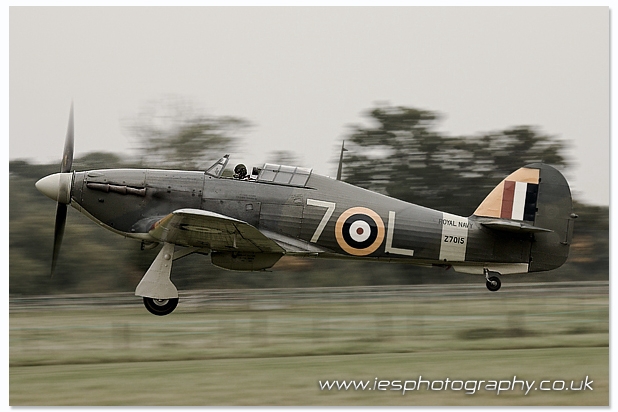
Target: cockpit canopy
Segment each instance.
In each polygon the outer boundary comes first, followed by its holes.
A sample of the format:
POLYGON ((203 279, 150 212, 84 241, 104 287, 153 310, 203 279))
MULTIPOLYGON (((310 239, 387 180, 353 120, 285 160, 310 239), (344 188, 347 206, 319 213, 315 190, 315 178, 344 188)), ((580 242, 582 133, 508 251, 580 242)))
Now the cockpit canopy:
POLYGON ((312 168, 289 166, 266 163, 259 171, 257 178, 257 182, 269 182, 286 185, 301 187, 305 187, 312 172, 312 168))
MULTIPOLYGON (((251 175, 246 179, 253 181, 278 184, 299 187, 305 187, 312 172, 312 168, 307 168, 266 163, 260 168, 254 167, 251 175)), ((229 155, 226 154, 206 170, 205 173, 218 178, 222 177, 223 171, 227 165, 229 160, 229 155)))

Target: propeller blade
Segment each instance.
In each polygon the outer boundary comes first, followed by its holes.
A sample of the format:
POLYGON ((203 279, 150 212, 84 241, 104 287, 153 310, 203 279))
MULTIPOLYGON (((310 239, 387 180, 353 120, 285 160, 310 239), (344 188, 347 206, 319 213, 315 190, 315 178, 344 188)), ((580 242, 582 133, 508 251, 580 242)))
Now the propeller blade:
MULTIPOLYGON (((54 234, 54 240, 52 260, 51 275, 52 277, 55 270, 64 232, 67 214, 67 204, 58 202, 56 216, 54 234)), ((74 147, 74 115, 73 102, 71 105, 70 113, 61 166, 61 173, 66 173, 71 171, 73 159, 74 147)))
POLYGON ((61 245, 66 221, 67 211, 67 205, 62 203, 58 203, 57 206, 56 220, 55 224, 54 239, 53 251, 51 273, 52 277, 56 266, 57 260, 61 245))
POLYGON ((73 104, 71 105, 69 121, 62 160, 61 167, 61 172, 63 173, 70 172, 72 167, 74 147, 74 131, 73 108, 73 104))

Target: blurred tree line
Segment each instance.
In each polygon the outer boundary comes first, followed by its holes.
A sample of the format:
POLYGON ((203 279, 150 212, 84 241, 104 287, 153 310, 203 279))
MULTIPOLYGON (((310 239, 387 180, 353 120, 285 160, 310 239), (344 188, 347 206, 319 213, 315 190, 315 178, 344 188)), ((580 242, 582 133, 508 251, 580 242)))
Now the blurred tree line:
MULTIPOLYGON (((345 139, 347 151, 344 156, 343 180, 403 200, 465 216, 469 216, 490 191, 506 176, 523 165, 543 161, 568 172, 570 164, 566 155, 567 143, 527 125, 474 136, 451 137, 437 131, 441 115, 435 112, 407 107, 379 106, 366 111, 370 126, 353 126, 345 139)), ((133 290, 157 254, 159 249, 141 251, 139 242, 122 238, 94 224, 86 217, 70 207, 64 239, 55 275, 51 279, 50 271, 55 205, 35 189, 34 184, 41 177, 59 171, 59 164, 33 164, 23 160, 9 161, 9 278, 10 294, 90 293, 133 290)), ((220 288, 303 287, 436 283, 484 283, 480 277, 456 273, 452 270, 422 268, 409 265, 353 262, 284 257, 270 272, 232 272, 213 267, 206 256, 192 255, 174 262, 172 278, 179 289, 220 288)), ((165 108, 150 107, 125 125, 138 142, 139 156, 131 158, 112 153, 91 153, 74 160, 73 167, 77 170, 108 168, 154 167, 200 169, 216 160, 222 153, 232 151, 243 133, 251 126, 246 120, 232 117, 211 117, 176 104, 165 108)), ((563 267, 553 271, 512 277, 512 281, 605 280, 609 279, 609 208, 575 202, 574 211, 579 214, 569 260, 563 267)), ((271 161, 299 159, 296 154, 287 151, 271 153, 271 161)))

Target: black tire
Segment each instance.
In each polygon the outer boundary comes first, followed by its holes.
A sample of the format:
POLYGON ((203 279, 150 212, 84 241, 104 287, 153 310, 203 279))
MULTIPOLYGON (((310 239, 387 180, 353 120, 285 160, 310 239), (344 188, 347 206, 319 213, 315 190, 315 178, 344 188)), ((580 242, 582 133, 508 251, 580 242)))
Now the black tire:
POLYGON ((486 282, 486 286, 488 290, 494 292, 499 290, 501 286, 501 282, 499 278, 495 276, 490 276, 486 282))
POLYGON ((167 315, 174 311, 178 304, 179 298, 161 299, 156 299, 147 297, 143 297, 143 301, 146 308, 149 312, 153 314, 158 316, 162 316, 167 315))

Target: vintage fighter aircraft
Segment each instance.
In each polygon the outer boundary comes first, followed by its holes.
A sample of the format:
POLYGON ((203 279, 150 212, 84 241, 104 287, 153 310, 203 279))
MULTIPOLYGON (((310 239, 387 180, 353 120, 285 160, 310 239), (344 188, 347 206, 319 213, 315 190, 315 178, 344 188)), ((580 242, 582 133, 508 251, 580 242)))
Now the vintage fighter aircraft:
POLYGON ((178 305, 178 291, 170 279, 173 261, 193 253, 209 254, 213 265, 232 270, 255 271, 269 269, 284 255, 326 258, 350 258, 433 266, 451 267, 458 272, 484 275, 489 291, 496 291, 502 286, 498 275, 544 271, 560 267, 567 259, 573 231, 574 214, 569 186, 560 172, 548 165, 537 163, 520 168, 504 179, 485 199, 470 217, 458 216, 409 203, 359 188, 338 180, 318 175, 308 168, 266 164, 247 174, 245 168, 239 166, 233 179, 221 176, 229 158, 227 154, 205 171, 186 171, 139 169, 122 169, 71 171, 73 152, 73 111, 72 107, 60 172, 43 178, 36 183, 37 189, 57 202, 52 274, 56 264, 65 224, 68 204, 103 227, 125 237, 141 241, 143 249, 163 244, 161 250, 137 287, 135 294, 142 297, 146 308, 155 315, 167 315, 178 305))

